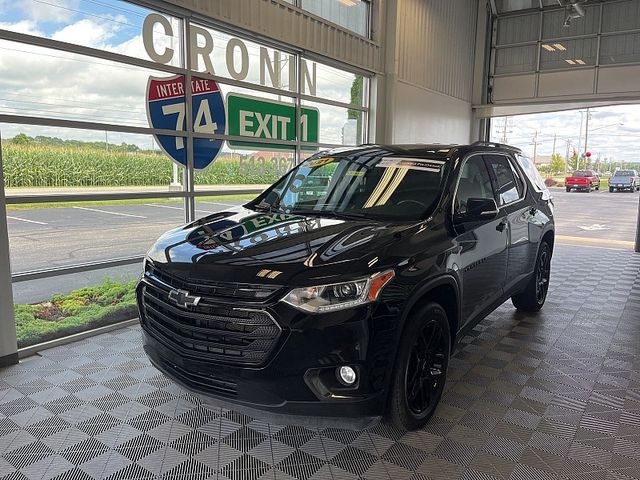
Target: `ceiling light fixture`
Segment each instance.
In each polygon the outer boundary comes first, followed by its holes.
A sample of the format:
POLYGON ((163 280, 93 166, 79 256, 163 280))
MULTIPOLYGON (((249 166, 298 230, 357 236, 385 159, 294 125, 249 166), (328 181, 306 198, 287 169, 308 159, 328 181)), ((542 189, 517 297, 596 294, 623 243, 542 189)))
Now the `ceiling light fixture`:
POLYGON ((560 43, 556 43, 552 45, 558 50, 561 51, 566 51, 566 48, 560 43))
POLYGON ((571 65, 575 65, 577 63, 573 60, 567 59, 565 59, 565 63, 566 62, 571 65))
POLYGON ((341 3, 347 6, 351 7, 356 5, 356 1, 352 0, 340 0, 341 3))
POLYGON ((565 7, 565 19, 563 23, 563 27, 569 27, 573 19, 577 18, 581 18, 585 16, 585 11, 583 5, 587 0, 557 0, 560 5, 565 7))
POLYGON ((587 63, 583 61, 585 60, 580 59, 576 59, 575 61, 577 64, 584 65, 587 63))
POLYGON ((553 52, 551 51, 555 51, 554 47, 548 44, 542 44, 542 48, 543 48, 548 51, 553 52))

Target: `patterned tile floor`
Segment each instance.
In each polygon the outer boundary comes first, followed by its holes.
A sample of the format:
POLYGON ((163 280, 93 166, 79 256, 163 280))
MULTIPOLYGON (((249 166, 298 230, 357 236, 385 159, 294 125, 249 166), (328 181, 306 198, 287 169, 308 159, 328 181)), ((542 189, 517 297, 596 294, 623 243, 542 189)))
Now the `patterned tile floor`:
POLYGON ((490 479, 497 478, 536 479, 559 478, 620 479, 640 478, 640 256, 627 251, 560 245, 554 258, 552 287, 546 306, 540 316, 518 314, 508 301, 473 330, 453 358, 447 390, 435 416, 424 430, 406 434, 382 424, 361 432, 333 429, 316 430, 268 424, 232 411, 208 409, 152 368, 141 350, 138 327, 124 329, 46 351, 0 372, 0 477, 14 479, 156 479, 355 479, 490 479), (576 266, 593 265, 593 271, 572 272, 576 266))

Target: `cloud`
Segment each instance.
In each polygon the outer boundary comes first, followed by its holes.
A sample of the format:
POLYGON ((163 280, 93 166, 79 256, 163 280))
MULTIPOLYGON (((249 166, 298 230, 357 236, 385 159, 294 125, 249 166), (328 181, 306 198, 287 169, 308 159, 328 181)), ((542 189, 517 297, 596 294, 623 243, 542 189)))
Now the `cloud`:
POLYGON ((52 39, 72 43, 78 43, 78 39, 82 39, 83 46, 98 48, 104 48, 108 40, 114 37, 119 28, 118 23, 101 22, 99 23, 90 19, 84 19, 66 26, 52 35, 52 39))
MULTIPOLYGON (((577 110, 509 117, 507 125, 507 142, 522 149, 529 155, 533 155, 534 148, 533 139, 538 130, 536 155, 552 155, 555 136, 556 153, 566 155, 568 144, 570 154, 575 150, 581 153, 584 148, 586 124, 583 112, 581 129, 581 113, 577 110)), ((590 108, 589 132, 587 148, 594 156, 611 161, 637 161, 637 152, 640 152, 640 104, 590 108)), ((493 119, 491 139, 495 141, 502 141, 504 133, 504 117, 493 119)))
POLYGON ((22 10, 29 18, 37 23, 42 22, 62 23, 70 21, 74 17, 79 6, 79 0, 47 0, 45 3, 37 0, 21 0, 19 3, 22 10))
POLYGON ((0 22, 0 29, 8 30, 19 33, 41 36, 43 34, 38 30, 35 22, 31 20, 24 20, 14 23, 6 23, 0 22))

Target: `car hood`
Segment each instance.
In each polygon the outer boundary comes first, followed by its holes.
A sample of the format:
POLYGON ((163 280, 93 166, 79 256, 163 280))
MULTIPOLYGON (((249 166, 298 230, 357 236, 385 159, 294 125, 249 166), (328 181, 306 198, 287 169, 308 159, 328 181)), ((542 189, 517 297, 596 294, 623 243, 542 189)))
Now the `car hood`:
POLYGON ((619 182, 621 183, 630 182, 633 177, 632 175, 617 175, 619 176, 614 176, 610 178, 609 183, 615 183, 619 182))
POLYGON ((214 214, 182 227, 171 230, 159 238, 148 254, 149 260, 169 273, 188 278, 247 283, 268 283, 284 285, 302 285, 343 276, 362 275, 387 268, 398 260, 388 251, 421 224, 396 224, 365 220, 357 220, 258 212, 240 207, 232 210, 214 214))

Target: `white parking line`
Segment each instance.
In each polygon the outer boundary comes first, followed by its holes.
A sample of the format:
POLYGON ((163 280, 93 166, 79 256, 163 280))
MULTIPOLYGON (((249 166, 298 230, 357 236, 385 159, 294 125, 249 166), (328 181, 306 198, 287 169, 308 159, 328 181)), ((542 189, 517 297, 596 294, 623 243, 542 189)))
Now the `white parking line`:
POLYGON ((146 219, 147 217, 143 216, 124 213, 108 211, 108 210, 95 209, 86 207, 75 206, 71 208, 89 211, 102 213, 114 215, 118 216, 122 216, 136 218, 146 219))
MULTIPOLYGON (((184 207, 176 207, 164 205, 152 204, 143 204, 146 206, 162 208, 180 210, 180 211, 184 211, 184 207)), ((218 212, 207 211, 209 210, 204 210, 196 208, 196 212, 201 212, 209 214, 213 213, 217 213, 218 212)))
POLYGON ((165 205, 151 204, 143 204, 146 206, 161 208, 179 210, 184 210, 183 207, 177 207, 165 205))
POLYGON ((230 204, 217 202, 205 201, 198 201, 198 203, 203 203, 207 204, 224 206, 231 207, 236 207, 240 205, 238 205, 230 204))
POLYGON ((7 216, 7 218, 24 222, 41 225, 48 225, 48 223, 38 221, 30 220, 22 218, 10 216, 7 216))

